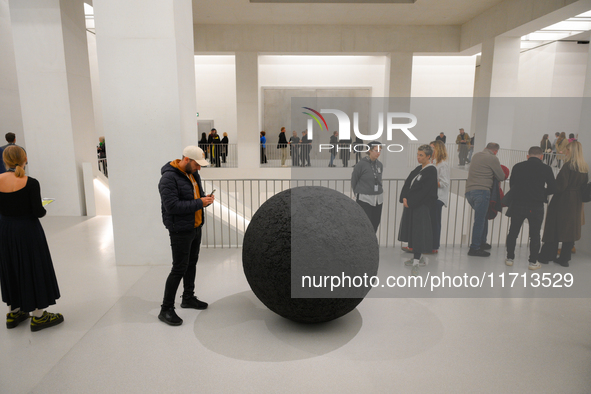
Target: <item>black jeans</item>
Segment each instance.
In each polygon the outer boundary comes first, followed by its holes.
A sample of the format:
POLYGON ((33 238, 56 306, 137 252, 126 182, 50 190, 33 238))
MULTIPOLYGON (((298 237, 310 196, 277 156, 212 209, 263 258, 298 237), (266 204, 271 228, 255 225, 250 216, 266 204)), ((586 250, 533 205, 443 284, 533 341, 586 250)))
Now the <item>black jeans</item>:
POLYGON ((507 255, 507 259, 514 259, 516 243, 517 238, 523 223, 527 218, 529 226, 530 249, 529 262, 534 264, 538 259, 540 248, 540 233, 544 215, 544 208, 543 203, 525 205, 516 203, 511 207, 512 211, 510 229, 506 239, 507 255))
POLYGON ((171 271, 166 281, 162 308, 173 308, 176 295, 181 280, 182 278, 184 287, 183 298, 189 298, 194 295, 196 271, 196 266, 198 259, 202 232, 201 227, 190 230, 177 232, 169 231, 173 258, 171 271))

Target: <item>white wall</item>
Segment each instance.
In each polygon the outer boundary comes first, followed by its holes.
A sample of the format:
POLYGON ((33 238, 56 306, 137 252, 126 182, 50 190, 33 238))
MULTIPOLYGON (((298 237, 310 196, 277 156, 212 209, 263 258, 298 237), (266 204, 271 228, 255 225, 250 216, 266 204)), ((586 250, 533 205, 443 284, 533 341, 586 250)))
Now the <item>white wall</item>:
POLYGON ((580 111, 586 72, 589 45, 581 45, 574 42, 556 42, 523 52, 520 56, 518 83, 519 96, 523 98, 537 98, 531 100, 530 104, 522 102, 526 109, 519 112, 523 115, 526 111, 534 114, 528 119, 517 119, 515 123, 511 149, 525 150, 534 145, 539 144, 543 134, 549 134, 552 139, 555 132, 578 133, 580 111), (540 99, 545 97, 554 99, 550 100, 540 99))
POLYGON ((4 137, 6 133, 12 132, 16 134, 17 143, 26 149, 23 136, 23 127, 18 86, 16 64, 14 49, 10 14, 8 0, 0 0, 0 108, 0 145, 7 144, 4 137))
POLYGON ((196 107, 196 112, 200 113, 196 120, 198 123, 199 119, 214 121, 214 125, 220 135, 227 131, 230 143, 235 143, 237 138, 236 79, 235 57, 232 55, 214 56, 198 55, 195 59, 196 107))
POLYGON ((589 45, 585 44, 581 45, 574 42, 555 42, 547 45, 523 52, 520 57, 518 84, 520 97, 582 97, 584 84, 589 45))
POLYGON ((476 60, 476 56, 413 56, 411 97, 472 97, 474 90, 474 81, 476 60))
MULTIPOLYGON (((383 97, 385 89, 385 78, 386 56, 272 56, 259 56, 259 109, 263 108, 262 97, 262 87, 315 87, 319 88, 330 87, 348 88, 353 87, 367 87, 371 88, 372 97, 383 97)), ((262 126, 262 112, 258 122, 262 126)))
POLYGON ((552 97, 582 97, 585 81, 589 44, 577 44, 577 42, 558 42, 556 49, 556 59, 552 87, 552 97))

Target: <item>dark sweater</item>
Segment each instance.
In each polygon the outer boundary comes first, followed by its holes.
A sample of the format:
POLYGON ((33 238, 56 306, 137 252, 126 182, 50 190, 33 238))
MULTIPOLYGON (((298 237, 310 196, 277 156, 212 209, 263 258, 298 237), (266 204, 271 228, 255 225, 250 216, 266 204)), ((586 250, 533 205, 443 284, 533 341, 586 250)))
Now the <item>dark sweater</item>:
POLYGON ((513 202, 528 203, 543 203, 547 202, 547 196, 556 193, 556 183, 554 175, 551 168, 536 157, 530 157, 527 161, 521 162, 513 166, 511 173, 510 182, 511 198, 513 202))
POLYGON ((8 217, 20 217, 39 218, 45 216, 46 211, 42 204, 42 200, 40 190, 40 185, 38 181, 32 177, 28 177, 25 187, 17 191, 8 193, 0 192, 0 215, 8 217))

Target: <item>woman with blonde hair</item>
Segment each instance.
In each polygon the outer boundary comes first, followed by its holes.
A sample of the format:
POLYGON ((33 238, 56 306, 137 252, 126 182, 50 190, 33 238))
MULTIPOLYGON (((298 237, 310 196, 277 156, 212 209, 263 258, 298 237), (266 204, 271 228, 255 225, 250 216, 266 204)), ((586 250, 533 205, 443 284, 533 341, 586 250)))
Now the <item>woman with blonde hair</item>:
POLYGON ((47 213, 42 204, 39 181, 26 175, 24 168, 27 158, 23 148, 16 146, 10 146, 4 149, 3 160, 8 171, 0 176, 0 281, 3 301, 9 306, 6 324, 9 329, 14 328, 30 317, 29 312, 33 315, 30 323, 31 331, 38 331, 61 323, 65 320, 61 314, 44 311, 49 305, 53 305, 60 296, 58 285, 45 235, 39 219, 47 213))
POLYGON ((581 143, 575 141, 568 144, 565 149, 565 162, 556 179, 557 189, 548 206, 542 241, 544 242, 539 255, 538 262, 545 264, 552 261, 568 268, 574 242, 581 238, 581 229, 583 221, 583 212, 582 191, 588 180, 589 167, 584 160, 581 143), (562 242, 562 249, 558 259, 558 242, 562 242))
POLYGON ((444 143, 441 140, 431 141, 430 145, 433 149, 433 157, 432 162, 437 169, 438 180, 437 201, 432 206, 430 211, 433 236, 433 249, 431 253, 437 253, 440 246, 441 222, 443 205, 447 207, 449 197, 450 175, 450 169, 449 164, 447 161, 447 151, 444 143))
POLYGON ((566 149, 569 142, 568 141, 565 132, 561 132, 556 142, 557 164, 557 168, 561 169, 561 161, 565 160, 566 156, 566 149))

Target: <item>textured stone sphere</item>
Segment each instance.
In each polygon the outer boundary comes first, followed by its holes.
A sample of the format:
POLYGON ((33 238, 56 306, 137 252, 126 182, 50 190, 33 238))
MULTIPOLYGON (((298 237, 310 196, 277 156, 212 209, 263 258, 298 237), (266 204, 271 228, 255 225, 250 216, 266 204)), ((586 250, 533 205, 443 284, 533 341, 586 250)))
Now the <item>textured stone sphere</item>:
POLYGON ((252 290, 262 303, 279 315, 296 322, 309 323, 325 322, 341 317, 354 309, 368 293, 370 286, 354 286, 362 276, 370 277, 377 274, 379 259, 379 249, 374 229, 363 209, 353 200, 341 193, 324 187, 305 186, 286 190, 267 200, 254 215, 245 233, 242 259, 245 275, 252 290), (343 286, 330 291, 330 282, 325 286, 302 286, 302 278, 313 275, 319 285, 321 277, 338 275, 346 283, 346 277, 358 277, 353 286, 343 286), (292 298, 292 286, 298 293, 296 298, 292 298))

